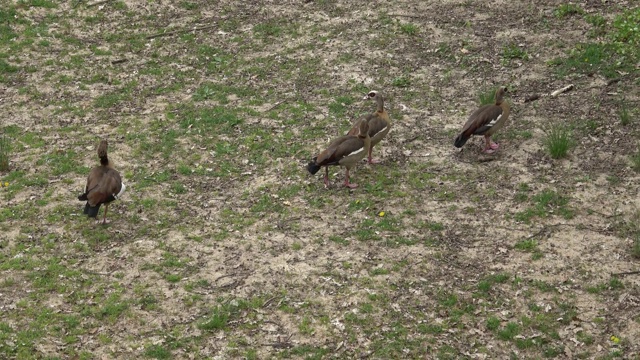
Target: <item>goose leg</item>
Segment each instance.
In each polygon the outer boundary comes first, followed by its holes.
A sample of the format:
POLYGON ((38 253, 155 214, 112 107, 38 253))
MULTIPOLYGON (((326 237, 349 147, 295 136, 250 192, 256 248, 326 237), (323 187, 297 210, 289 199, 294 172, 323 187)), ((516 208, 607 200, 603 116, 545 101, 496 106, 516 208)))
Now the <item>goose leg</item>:
POLYGON ((374 159, 372 157, 372 147, 370 147, 368 151, 368 163, 371 164, 375 164, 380 163, 380 160, 374 159))
POLYGON ((486 145, 484 151, 486 153, 493 153, 494 151, 495 150, 499 148, 499 146, 498 144, 491 141, 490 136, 486 135, 485 134, 485 139, 486 145))
POLYGON ((350 188, 355 188, 359 186, 357 185, 349 182, 349 170, 347 167, 346 172, 344 186, 350 188))
POLYGON ((324 182, 325 186, 329 187, 328 186, 328 166, 325 166, 325 171, 324 182))
MULTIPOLYGON (((103 217, 103 219, 101 223, 104 224, 108 224, 109 222, 106 218, 109 204, 105 204, 105 211, 103 217)), ((96 221, 99 223, 100 223, 100 220, 96 221)))

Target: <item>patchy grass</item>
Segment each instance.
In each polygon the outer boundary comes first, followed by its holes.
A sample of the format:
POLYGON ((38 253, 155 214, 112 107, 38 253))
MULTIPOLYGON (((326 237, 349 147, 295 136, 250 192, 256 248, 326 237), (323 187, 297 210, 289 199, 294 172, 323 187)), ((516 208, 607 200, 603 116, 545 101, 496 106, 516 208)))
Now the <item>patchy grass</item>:
POLYGON ((623 100, 620 105, 618 110, 618 114, 621 125, 626 126, 630 124, 632 120, 632 114, 628 107, 627 103, 623 100))
POLYGON ((635 154, 631 155, 630 160, 632 169, 637 172, 640 172, 640 146, 639 146, 635 154))
POLYGON ((9 164, 11 149, 10 144, 9 137, 2 134, 0 134, 0 171, 7 171, 9 168, 9 164))
MULTIPOLYGON (((566 76, 573 72, 585 73, 589 74, 598 72, 609 78, 618 78, 621 72, 635 72, 631 64, 640 60, 640 52, 638 44, 640 44, 640 30, 635 26, 640 18, 640 8, 633 8, 615 16, 612 26, 605 34, 604 20, 600 18, 587 17, 587 21, 593 25, 592 33, 604 35, 608 40, 601 42, 590 42, 578 43, 571 51, 567 58, 553 60, 550 64, 557 65, 559 76, 566 76)), ((566 10, 562 10, 559 14, 569 14, 580 13, 571 10, 575 5, 567 6, 566 10)))
POLYGON ((529 59, 529 55, 525 49, 514 43, 509 43, 503 47, 502 53, 503 61, 507 63, 515 59, 523 60, 525 61, 529 59))
POLYGON ((569 150, 574 146, 574 142, 572 134, 570 129, 565 126, 557 125, 554 126, 548 131, 544 140, 544 144, 546 148, 549 155, 554 159, 559 159, 567 157, 569 150))
POLYGON ((236 2, 153 2, 153 10, 113 0, 98 8, 81 1, 28 0, 0 3, 0 103, 4 115, 0 131, 9 144, 10 168, 0 172, 0 359, 201 358, 294 359, 353 358, 563 358, 633 357, 640 349, 630 340, 639 330, 631 302, 638 286, 628 277, 611 280, 608 273, 628 271, 638 253, 638 216, 631 200, 638 174, 628 169, 637 153, 637 55, 635 10, 586 2, 575 5, 510 3, 502 12, 486 1, 434 4, 422 1, 373 3, 364 11, 361 3, 323 0, 287 5, 268 3, 256 10, 236 2), (348 130, 354 120, 373 112, 376 104, 361 97, 372 89, 384 91, 393 129, 373 150, 382 164, 359 163, 350 171, 358 189, 340 187, 344 168, 330 167, 330 186, 304 169, 310 158, 348 130), (450 142, 476 101, 493 104, 496 85, 513 87, 513 119, 499 136, 504 144, 491 158, 471 151, 451 153, 450 142), (126 194, 109 206, 110 225, 96 225, 82 214, 83 204, 77 200, 90 169, 98 164, 94 146, 99 137, 110 140, 109 158, 128 186, 126 194), (575 155, 553 162, 544 130, 566 120, 575 155), (522 104, 525 95, 543 93, 570 81, 576 88, 569 94, 522 104), (604 87, 602 77, 620 78, 604 87), (498 68, 527 65, 514 72, 498 68))
POLYGON ((571 219, 574 215, 574 211, 568 206, 569 202, 569 198, 562 196, 559 192, 549 189, 543 191, 540 193, 531 197, 531 201, 532 205, 525 210, 520 212, 516 212, 514 217, 517 221, 521 221, 529 224, 534 217, 546 217, 552 214, 557 214, 566 219, 571 219))
POLYGON ((584 13, 584 10, 578 5, 571 3, 565 3, 567 4, 562 4, 557 7, 554 11, 554 16, 555 16, 562 19, 573 15, 576 15, 584 13))
POLYGON ((479 105, 481 106, 495 103, 495 96, 496 92, 498 89, 498 87, 489 87, 479 91, 477 97, 479 101, 479 105))

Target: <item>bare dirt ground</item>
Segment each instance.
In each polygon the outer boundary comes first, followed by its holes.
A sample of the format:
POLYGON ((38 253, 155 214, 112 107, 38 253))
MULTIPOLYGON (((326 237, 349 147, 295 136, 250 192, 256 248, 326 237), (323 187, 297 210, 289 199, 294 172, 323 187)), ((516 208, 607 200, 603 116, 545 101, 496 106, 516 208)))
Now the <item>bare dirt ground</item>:
POLYGON ((580 2, 581 13, 558 16, 554 12, 565 3, 557 1, 262 1, 250 4, 232 1, 126 1, 52 3, 35 1, 0 4, 7 17, 0 58, 0 130, 12 141, 11 170, 1 173, 0 204, 0 357, 25 359, 238 358, 639 358, 640 352, 640 275, 611 277, 615 273, 640 270, 632 249, 639 236, 639 176, 628 159, 638 151, 638 72, 619 72, 620 81, 612 83, 598 71, 559 74, 553 61, 566 58, 577 43, 593 41, 587 16, 596 14, 610 22, 637 1, 580 2), (306 162, 332 139, 346 132, 354 119, 375 109, 373 104, 359 99, 371 89, 384 92, 393 123, 391 133, 373 152, 384 161, 378 165, 359 165, 352 174, 357 190, 340 188, 345 171, 331 168, 331 187, 305 172, 306 162), (96 159, 94 147, 100 137, 110 140, 110 156, 130 188, 128 194, 110 207, 111 225, 98 227, 81 215, 82 204, 76 200, 96 159), (478 103, 479 94, 501 84, 510 87, 511 120, 497 138, 502 148, 494 155, 481 155, 481 139, 471 139, 462 152, 452 146, 454 137, 478 103), (565 159, 553 159, 543 145, 551 127, 566 123, 575 142, 565 159), (568 93, 524 103, 526 96, 548 93, 571 83, 576 87, 568 93), (622 126, 618 113, 623 100, 631 110, 631 122, 622 126))

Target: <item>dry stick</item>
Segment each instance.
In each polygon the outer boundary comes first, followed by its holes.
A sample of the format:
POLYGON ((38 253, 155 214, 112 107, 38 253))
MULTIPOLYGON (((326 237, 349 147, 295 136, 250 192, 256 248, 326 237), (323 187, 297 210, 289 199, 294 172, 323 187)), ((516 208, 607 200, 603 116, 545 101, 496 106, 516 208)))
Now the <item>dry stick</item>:
POLYGON ((630 272, 612 273, 611 276, 622 276, 631 275, 640 274, 640 271, 630 271, 630 272))
POLYGON ((96 6, 107 3, 108 2, 113 1, 111 0, 101 0, 103 1, 99 1, 91 4, 87 4, 87 8, 96 6))
POLYGON ((111 64, 114 65, 123 63, 128 61, 128 59, 124 58, 123 59, 119 59, 111 61, 111 64))
MULTIPOLYGON (((571 84, 560 89, 556 90, 549 94, 550 96, 554 97, 558 95, 569 91, 573 89, 575 85, 571 84)), ((545 96, 548 96, 545 94, 535 94, 528 96, 524 99, 524 103, 535 101, 545 96)))
POLYGON ((417 15, 403 14, 390 14, 387 16, 394 17, 400 17, 417 18, 429 18, 426 16, 417 15))
POLYGON ((618 78, 615 78, 610 80, 609 80, 606 85, 609 86, 618 82, 622 79, 618 78))
POLYGON ((215 24, 211 25, 199 27, 196 27, 192 29, 183 29, 166 32, 149 35, 145 38, 148 39, 153 39, 159 37, 169 36, 192 31, 199 31, 208 29, 218 26, 215 24))
POLYGON ((273 110, 279 106, 287 101, 286 99, 284 100, 282 100, 275 103, 275 104, 265 111, 266 112, 272 111, 273 110))
POLYGON ((571 84, 559 89, 554 91, 550 94, 553 98, 554 97, 562 93, 568 92, 574 88, 574 86, 575 85, 571 84))
POLYGON ((407 144, 416 140, 416 138, 417 140, 419 136, 417 135, 413 137, 404 141, 403 144, 407 144))

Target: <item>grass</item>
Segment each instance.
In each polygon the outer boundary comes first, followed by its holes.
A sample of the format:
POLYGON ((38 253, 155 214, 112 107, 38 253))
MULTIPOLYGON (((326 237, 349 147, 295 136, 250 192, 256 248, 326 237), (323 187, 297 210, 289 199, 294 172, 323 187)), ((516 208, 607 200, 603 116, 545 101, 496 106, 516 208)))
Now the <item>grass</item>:
POLYGON ((554 16, 561 19, 564 18, 574 15, 576 15, 584 13, 584 10, 578 5, 570 3, 565 3, 567 4, 562 4, 557 7, 554 11, 554 16))
POLYGON ((479 105, 481 106, 495 103, 495 94, 498 89, 498 87, 491 87, 483 89, 479 92, 477 96, 479 101, 479 105))
POLYGON ((640 259, 640 233, 636 235, 633 240, 631 250, 631 256, 636 259, 640 259))
MULTIPOLYGON (((635 72, 632 64, 640 60, 640 31, 636 25, 640 19, 640 8, 636 7, 627 10, 615 16, 612 26, 607 30, 604 25, 604 19, 587 15, 587 20, 593 27, 592 33, 602 35, 607 40, 599 42, 588 42, 578 43, 571 51, 568 57, 555 59, 550 64, 555 65, 558 73, 562 77, 567 76, 574 72, 590 74, 595 73, 600 73, 609 78, 617 78, 621 72, 635 72)), ((575 5, 567 4, 560 6, 556 11, 556 16, 563 17, 574 14, 582 14, 581 9, 575 5)))
POLYGON ((8 171, 9 167, 10 153, 11 152, 10 143, 8 136, 0 134, 0 171, 8 171))
MULTIPOLYGON (((552 214, 557 214, 566 219, 570 219, 574 217, 574 212, 568 205, 570 199, 555 190, 547 189, 531 197, 530 202, 533 204, 523 211, 517 212, 514 215, 515 220, 527 223, 530 223, 533 218, 540 217, 547 217, 552 214)), ((532 242, 527 243, 520 243, 521 250, 525 250, 527 246, 532 247, 531 250, 535 250, 532 242)), ((534 254, 538 252, 536 250, 534 254)))
MULTIPOLYGON (((449 19, 449 11, 432 13, 434 22, 408 22, 407 9, 424 10, 423 2, 391 3, 362 12, 358 3, 319 0, 283 9, 268 3, 257 11, 223 2, 207 2, 208 17, 202 17, 203 1, 154 2, 154 12, 113 0, 99 9, 87 6, 86 2, 25 1, 0 3, 0 77, 5 120, 0 129, 10 145, 10 170, 0 172, 0 291, 4 306, 0 326, 0 359, 182 358, 188 354, 195 358, 442 358, 559 358, 569 353, 588 359, 608 355, 610 329, 630 321, 624 310, 592 315, 592 308, 605 309, 632 287, 626 278, 611 280, 601 271, 625 267, 638 252, 638 221, 628 203, 634 177, 620 156, 635 156, 638 146, 620 135, 638 133, 633 89, 634 50, 624 43, 634 41, 632 17, 616 7, 601 7, 599 14, 576 13, 541 19, 546 7, 536 3, 518 9, 524 21, 508 21, 506 12, 493 12, 492 22, 510 24, 509 31, 500 30, 498 50, 470 18, 487 5, 467 0, 455 7, 460 19, 449 19), (526 63, 530 79, 549 78, 540 53, 579 55, 578 43, 613 52, 578 71, 619 71, 620 80, 606 91, 629 95, 622 101, 606 96, 594 98, 595 90, 514 106, 514 118, 500 135, 504 145, 491 160, 472 152, 450 153, 450 140, 466 117, 462 104, 478 96, 483 104, 494 102, 495 87, 478 90, 471 84, 497 84, 495 66, 526 63), (330 167, 331 185, 325 189, 321 173, 312 178, 304 168, 310 157, 348 129, 353 120, 374 111, 375 104, 360 100, 370 88, 386 92, 393 131, 373 150, 382 164, 358 164, 350 171, 358 189, 341 188, 345 169, 330 167), (94 145, 96 136, 109 138, 112 160, 130 189, 108 209, 112 223, 104 227, 81 215, 83 204, 75 199, 96 159, 94 145), (585 120, 568 125, 574 141, 589 144, 588 134, 617 148, 613 155, 586 146, 566 161, 553 161, 536 149, 545 142, 539 131, 548 122, 566 118, 585 120), (147 40, 146 35, 162 33, 167 19, 176 19, 163 37, 147 40), (577 319, 590 324, 586 329, 566 332, 577 319), (556 35, 569 25, 587 29, 556 35), (520 34, 535 34, 521 47, 520 34), (214 20, 215 28, 192 30, 214 20), (111 64, 124 56, 128 62, 111 64)), ((568 68, 566 74, 579 90, 588 88, 594 80, 568 68)), ((516 100, 541 89, 536 81, 513 92, 516 100)), ((627 338, 614 348, 624 357, 633 354, 627 338)))
POLYGON ((502 54, 503 59, 507 62, 515 59, 524 60, 529 60, 529 56, 526 50, 514 43, 509 43, 503 47, 502 54))
POLYGON ((628 107, 627 103, 623 100, 620 105, 618 110, 618 114, 620 121, 621 125, 626 126, 627 126, 631 123, 632 119, 632 114, 628 107))
POLYGON ((414 36, 418 34, 419 32, 419 28, 417 25, 410 23, 401 23, 399 27, 401 32, 407 35, 414 36))
POLYGON ((569 151, 574 145, 574 141, 570 129, 565 126, 559 125, 554 126, 548 131, 544 140, 544 144, 549 155, 554 159, 559 159, 567 157, 569 151))
POLYGON ((640 146, 638 146, 638 148, 637 152, 630 157, 631 165, 632 169, 637 172, 640 172, 640 146))

